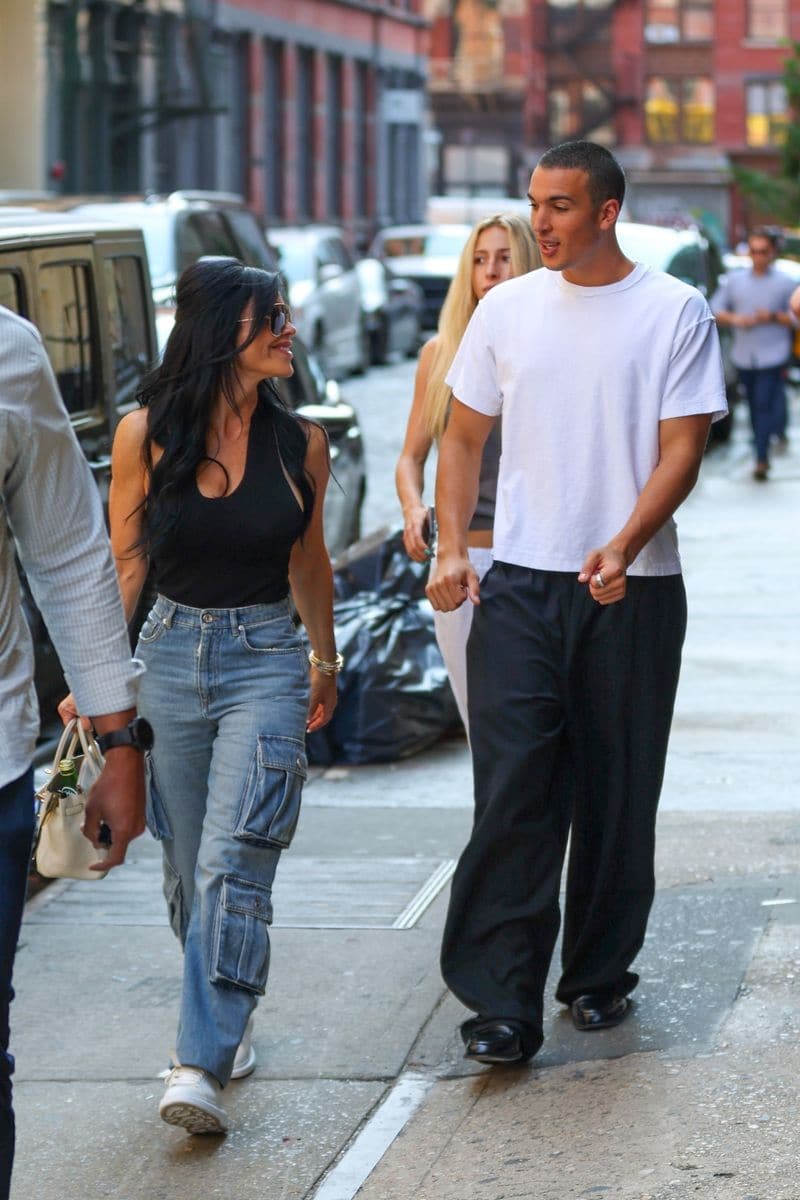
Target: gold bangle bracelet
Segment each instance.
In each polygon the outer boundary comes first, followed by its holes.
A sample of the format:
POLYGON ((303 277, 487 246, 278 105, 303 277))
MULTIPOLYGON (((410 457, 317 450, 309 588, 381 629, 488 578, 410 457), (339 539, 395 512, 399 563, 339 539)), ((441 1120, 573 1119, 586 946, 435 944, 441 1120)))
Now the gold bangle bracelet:
POLYGON ((342 669, 344 665, 344 659, 341 653, 337 653, 334 661, 326 661, 319 658, 312 649, 308 655, 309 664, 322 673, 331 676, 338 674, 342 669))

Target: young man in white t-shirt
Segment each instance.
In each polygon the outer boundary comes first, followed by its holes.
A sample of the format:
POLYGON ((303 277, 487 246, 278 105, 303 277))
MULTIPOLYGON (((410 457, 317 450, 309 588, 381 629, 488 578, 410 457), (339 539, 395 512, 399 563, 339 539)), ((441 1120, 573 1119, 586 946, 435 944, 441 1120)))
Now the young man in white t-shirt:
POLYGON ((625 189, 623 171, 605 147, 577 141, 550 149, 539 162, 531 178, 532 225, 546 269, 499 285, 477 307, 447 378, 455 397, 440 451, 437 478, 438 564, 427 590, 434 608, 447 612, 466 602, 477 605, 468 653, 469 714, 475 785, 475 823, 454 878, 442 950, 443 976, 455 995, 477 1015, 462 1026, 467 1058, 489 1063, 522 1061, 535 1054, 542 1042, 543 989, 559 926, 559 885, 568 832, 572 829, 558 999, 569 1005, 579 1030, 604 1029, 624 1019, 638 976, 629 969, 643 942, 654 891, 654 829, 687 616, 673 514, 696 482, 711 419, 725 412, 724 380, 715 321, 701 293, 673 278, 627 260, 614 233, 625 189), (501 413, 504 431, 494 532, 495 564, 480 585, 468 558, 464 534, 474 507, 482 445, 501 413))

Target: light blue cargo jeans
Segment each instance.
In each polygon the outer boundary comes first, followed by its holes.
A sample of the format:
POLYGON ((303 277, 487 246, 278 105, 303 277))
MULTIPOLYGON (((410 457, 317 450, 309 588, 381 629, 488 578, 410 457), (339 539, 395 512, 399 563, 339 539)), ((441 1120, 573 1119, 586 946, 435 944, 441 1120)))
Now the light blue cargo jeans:
POLYGON ((136 653, 146 666, 139 693, 139 710, 155 729, 155 746, 149 759, 148 826, 163 848, 164 888, 171 924, 184 949, 184 972, 176 1052, 179 1063, 202 1067, 226 1086, 247 1019, 265 990, 269 967, 273 880, 281 851, 289 846, 296 826, 306 771, 305 735, 308 695, 308 670, 305 652, 285 602, 234 609, 199 609, 180 605, 160 596, 143 624, 136 653))

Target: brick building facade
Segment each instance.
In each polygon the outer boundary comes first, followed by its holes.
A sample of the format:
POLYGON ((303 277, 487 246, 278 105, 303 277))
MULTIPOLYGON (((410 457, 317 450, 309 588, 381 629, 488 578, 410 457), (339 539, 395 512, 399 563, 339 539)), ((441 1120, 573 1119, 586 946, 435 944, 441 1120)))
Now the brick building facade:
POLYGON ((439 149, 435 190, 457 194, 524 194, 531 165, 547 145, 573 137, 589 137, 613 147, 628 171, 631 215, 642 220, 685 220, 699 213, 733 239, 740 234, 749 216, 730 183, 730 165, 736 163, 772 171, 778 167, 780 141, 789 115, 781 78, 787 39, 800 43, 800 4, 795 0, 427 0, 431 29, 431 102, 439 149))
POLYGON ((72 192, 117 193, 202 188, 242 193, 269 224, 319 220, 345 225, 354 239, 367 235, 381 222, 419 218, 426 195, 424 126, 428 30, 415 0, 49 0, 42 4, 47 62, 46 177, 34 185, 72 192))

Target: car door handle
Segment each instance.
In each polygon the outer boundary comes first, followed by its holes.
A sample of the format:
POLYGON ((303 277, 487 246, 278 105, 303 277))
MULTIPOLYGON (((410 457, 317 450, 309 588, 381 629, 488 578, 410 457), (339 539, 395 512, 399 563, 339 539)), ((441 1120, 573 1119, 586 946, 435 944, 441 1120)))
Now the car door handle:
POLYGON ((102 456, 94 460, 89 460, 88 465, 93 472, 97 472, 109 469, 112 461, 110 455, 102 456))

